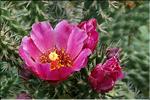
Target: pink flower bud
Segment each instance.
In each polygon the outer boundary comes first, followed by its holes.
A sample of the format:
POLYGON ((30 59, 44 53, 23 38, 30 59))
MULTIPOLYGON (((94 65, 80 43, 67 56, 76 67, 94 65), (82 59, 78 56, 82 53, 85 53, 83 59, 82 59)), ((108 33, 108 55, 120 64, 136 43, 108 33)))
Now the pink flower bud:
POLYGON ((94 48, 95 49, 98 42, 99 36, 99 34, 96 30, 96 23, 97 25, 96 19, 92 18, 94 19, 91 19, 87 21, 82 22, 77 26, 82 29, 86 32, 87 32, 88 36, 88 37, 85 41, 84 47, 86 48, 90 48, 92 52, 93 50, 94 52, 94 48))
POLYGON ((107 60, 106 61, 104 64, 98 64, 92 71, 88 79, 91 86, 93 90, 97 91, 95 92, 103 93, 107 92, 113 89, 114 86, 116 81, 121 78, 123 77, 122 70, 116 57, 113 57, 107 60))
POLYGON ((21 93, 17 95, 16 99, 17 99, 21 100, 19 99, 24 100, 28 99, 28 100, 33 98, 28 94, 27 93, 22 91, 21 93))

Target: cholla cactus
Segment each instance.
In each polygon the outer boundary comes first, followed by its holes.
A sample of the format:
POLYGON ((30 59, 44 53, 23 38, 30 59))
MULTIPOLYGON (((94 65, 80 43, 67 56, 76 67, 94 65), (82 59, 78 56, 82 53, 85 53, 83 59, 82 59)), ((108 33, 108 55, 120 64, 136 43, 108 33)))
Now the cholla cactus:
POLYGON ((16 61, 17 58, 18 52, 18 44, 17 46, 18 41, 19 40, 15 39, 15 35, 14 35, 10 33, 10 29, 6 29, 9 27, 7 27, 3 24, 2 23, 1 35, 0 33, 1 38, 0 43, 1 44, 0 48, 1 52, 0 56, 0 60, 3 61, 11 62, 13 65, 13 63, 17 63, 17 59, 16 61))
MULTIPOLYGON (((101 1, 1 1, 0 5, 1 13, 1 19, 0 17, 1 24, 0 31, 1 29, 0 38, 0 67, 1 83, 0 81, 1 89, 0 98, 16 98, 18 94, 22 93, 24 90, 23 97, 24 93, 28 93, 32 98, 37 98, 41 99, 45 98, 93 98, 112 99, 116 98, 120 99, 131 98, 129 99, 138 98, 148 98, 148 70, 148 50, 146 44, 149 40, 148 35, 148 26, 148 2, 144 1, 140 2, 132 1, 120 1, 105 0, 101 1), (69 79, 65 81, 58 85, 52 85, 45 81, 35 77, 33 73, 28 70, 19 69, 24 66, 23 62, 20 59, 18 53, 18 48, 20 44, 22 37, 29 34, 31 27, 33 23, 46 20, 50 22, 54 27, 61 19, 66 19, 71 22, 78 23, 89 19, 91 18, 96 18, 98 22, 97 24, 100 35, 99 42, 96 49, 90 57, 86 68, 83 69, 79 72, 74 73, 69 79), (115 86, 113 90, 107 93, 99 94, 101 93, 95 93, 91 88, 88 83, 87 77, 93 69, 93 67, 100 63, 104 63, 108 56, 106 51, 111 47, 121 47, 123 51, 120 56, 120 65, 124 67, 128 75, 125 74, 125 79, 122 81, 117 81, 115 86), (139 97, 140 93, 145 96, 139 97), (112 45, 112 42, 117 45, 118 46, 112 45), (143 47, 143 50, 138 48, 143 47), (20 72, 18 74, 18 67, 20 72), (126 56, 130 54, 130 57, 126 56), (117 44, 119 40, 119 45, 117 44), (125 58, 128 57, 128 59, 125 58)), ((82 28, 84 29, 86 25, 82 28)))

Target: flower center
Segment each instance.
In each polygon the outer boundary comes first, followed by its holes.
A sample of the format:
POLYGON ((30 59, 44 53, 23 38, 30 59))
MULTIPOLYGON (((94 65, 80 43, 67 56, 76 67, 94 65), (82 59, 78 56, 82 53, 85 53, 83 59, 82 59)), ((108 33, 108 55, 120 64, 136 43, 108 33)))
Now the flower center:
POLYGON ((51 61, 55 61, 55 60, 60 58, 58 58, 58 54, 54 51, 49 54, 49 58, 51 61))
POLYGON ((49 51, 45 53, 40 56, 40 62, 43 63, 50 63, 51 67, 50 65, 50 70, 53 70, 58 69, 62 67, 71 67, 73 63, 72 64, 72 59, 70 57, 64 50, 64 49, 59 50, 55 49, 50 51, 49 51))

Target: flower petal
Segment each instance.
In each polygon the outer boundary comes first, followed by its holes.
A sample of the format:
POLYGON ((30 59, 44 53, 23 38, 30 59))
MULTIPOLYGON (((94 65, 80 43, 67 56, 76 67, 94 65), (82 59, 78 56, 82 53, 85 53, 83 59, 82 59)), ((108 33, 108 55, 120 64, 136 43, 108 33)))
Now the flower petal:
POLYGON ((114 66, 119 66, 119 63, 116 57, 115 56, 107 60, 106 61, 103 65, 102 67, 106 70, 112 71, 111 70, 117 67, 114 66))
POLYGON ((34 24, 33 23, 31 34, 30 34, 32 39, 37 47, 38 47, 40 51, 44 53, 45 52, 50 49, 54 47, 55 46, 54 42, 55 44, 55 39, 54 32, 49 22, 38 22, 34 24))
POLYGON ((74 27, 74 30, 73 28, 72 32, 69 37, 67 45, 67 53, 70 54, 71 58, 73 59, 79 54, 83 47, 83 43, 86 38, 87 38, 87 34, 83 31, 76 27, 74 27))
POLYGON ((36 61, 38 61, 39 57, 41 54, 40 50, 37 48, 30 37, 25 36, 22 40, 22 45, 24 50, 36 61))
POLYGON ((66 49, 67 48, 67 44, 69 36, 72 30, 72 25, 67 22, 69 21, 64 20, 60 22, 56 25, 56 26, 54 30, 55 31, 57 35, 56 36, 56 43, 57 41, 56 45, 57 43, 57 48, 61 49, 62 48, 66 49))
POLYGON ((66 79, 71 75, 73 71, 71 67, 63 67, 59 69, 60 76, 61 80, 65 80, 66 79))
POLYGON ((96 30, 97 22, 95 18, 90 19, 87 23, 87 27, 88 31, 91 31, 96 30), (91 28, 88 28, 89 27, 91 28))
POLYGON ((35 63, 32 59, 23 48, 22 44, 19 48, 19 54, 20 56, 24 61, 28 68, 29 69, 32 71, 34 70, 34 67, 33 67, 35 63))
POLYGON ((89 82, 91 87, 95 90, 96 90, 97 86, 97 79, 96 79, 91 76, 89 76, 88 79, 89 82))
POLYGON ((78 27, 85 30, 86 32, 95 31, 96 30, 97 22, 95 18, 93 18, 87 21, 84 21, 79 24, 78 27))
POLYGON ((84 49, 75 60, 73 64, 73 67, 72 67, 74 71, 78 71, 82 68, 83 68, 85 64, 84 63, 89 55, 91 54, 91 50, 89 49, 84 49))
POLYGON ((91 75, 93 77, 99 81, 102 81, 104 77, 105 73, 106 72, 102 69, 101 65, 102 67, 102 64, 99 64, 92 70, 91 75), (99 77, 100 76, 102 77, 99 77))
POLYGON ((42 79, 45 80, 55 81, 59 80, 57 81, 64 80, 72 73, 72 68, 68 67, 63 67, 59 69, 54 70, 50 70, 50 64, 48 63, 44 64, 36 64, 36 68, 38 76, 42 79))
POLYGON ((113 89, 113 88, 115 84, 115 83, 111 77, 107 77, 106 79, 105 77, 103 81, 100 81, 100 83, 97 83, 100 85, 97 85, 97 91, 102 93, 107 92, 113 89))
POLYGON ((60 79, 59 76, 59 71, 58 70, 54 70, 50 71, 50 64, 48 63, 44 64, 36 64, 36 66, 38 74, 39 77, 44 80, 59 80, 60 79))
POLYGON ((85 41, 84 49, 85 48, 90 48, 93 52, 94 50, 95 49, 98 42, 99 37, 99 33, 95 31, 92 31, 88 33, 88 37, 85 41))

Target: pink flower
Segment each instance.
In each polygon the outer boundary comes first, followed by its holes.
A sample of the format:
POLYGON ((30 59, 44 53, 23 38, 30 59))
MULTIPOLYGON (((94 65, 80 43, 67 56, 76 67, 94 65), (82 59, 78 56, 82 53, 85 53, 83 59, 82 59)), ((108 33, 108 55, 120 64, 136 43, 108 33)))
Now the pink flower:
POLYGON ((17 95, 16 99, 23 100, 28 100, 26 99, 30 100, 33 98, 28 94, 26 92, 22 91, 23 92, 19 92, 21 93, 17 95))
POLYGON ((113 89, 114 86, 116 81, 121 78, 123 77, 123 75, 122 70, 116 57, 115 56, 107 60, 106 61, 104 64, 98 64, 92 71, 88 79, 92 88, 97 92, 104 93, 109 91, 113 89))
POLYGON ((94 48, 95 49, 98 42, 99 36, 99 34, 96 30, 96 23, 97 25, 96 19, 92 18, 94 19, 91 19, 87 21, 82 22, 77 26, 80 28, 86 31, 88 35, 88 37, 85 41, 84 47, 86 48, 90 48, 92 52, 93 50, 94 52, 94 48))
POLYGON ((76 26, 69 23, 65 20, 64 20, 60 22, 59 22, 54 29, 52 27, 49 22, 38 22, 34 24, 33 23, 32 30, 29 36, 25 36, 22 40, 19 50, 19 54, 24 61, 30 71, 40 78, 40 79, 48 81, 51 83, 57 83, 66 79, 70 76, 73 72, 78 71, 86 65, 88 58, 88 57, 91 53, 91 51, 88 47, 84 48, 83 49, 84 43, 88 36, 87 33, 76 26))

